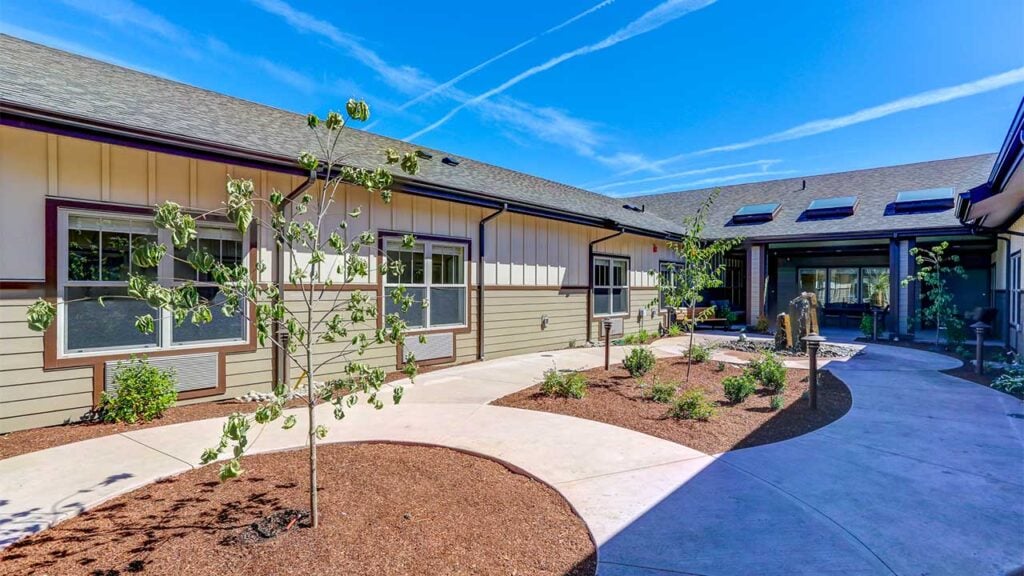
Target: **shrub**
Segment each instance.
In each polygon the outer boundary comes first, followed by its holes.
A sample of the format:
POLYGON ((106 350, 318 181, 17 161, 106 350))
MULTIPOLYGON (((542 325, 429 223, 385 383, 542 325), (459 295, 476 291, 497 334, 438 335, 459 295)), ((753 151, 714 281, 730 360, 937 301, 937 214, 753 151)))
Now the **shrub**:
POLYGON ((767 317, 763 315, 759 315, 754 328, 756 332, 761 333, 767 333, 769 329, 769 321, 767 317))
POLYGON ((756 390, 756 384, 754 378, 745 372, 744 374, 725 377, 722 382, 726 398, 733 404, 737 404, 742 402, 756 390))
POLYGON ((1006 367, 1006 371, 992 382, 991 387, 1009 394, 1017 396, 1024 395, 1024 365, 1018 364, 1012 364, 1006 367))
POLYGON ((784 407, 784 397, 780 394, 776 394, 771 397, 771 403, 770 405, 772 410, 777 411, 784 407))
POLYGON ((860 329, 862 333, 865 337, 871 337, 873 334, 874 325, 872 316, 864 314, 862 317, 860 324, 860 329))
POLYGON ((683 331, 681 327, 677 324, 673 323, 668 327, 667 332, 668 336, 672 337, 676 337, 682 335, 683 331))
POLYGON ((955 348, 962 346, 966 339, 967 333, 966 323, 960 318, 954 316, 946 319, 946 336, 947 344, 955 348))
POLYGON ((695 388, 686 391, 675 399, 669 413, 673 418, 680 419, 690 419, 702 421, 710 420, 716 413, 714 405, 705 395, 702 389, 695 388))
POLYGON ((175 387, 175 374, 173 370, 163 370, 148 363, 145 358, 132 356, 130 360, 120 362, 116 365, 113 380, 115 390, 111 393, 103 392, 99 405, 99 412, 103 421, 135 423, 139 421, 147 422, 161 415, 177 401, 177 391, 175 387))
POLYGON ((623 365, 632 377, 637 377, 642 376, 650 371, 655 366, 655 356, 649 349, 642 347, 636 347, 631 350, 623 361, 623 365))
POLYGON ((701 363, 710 360, 711 352, 709 347, 699 344, 694 344, 690 349, 690 361, 694 363, 701 363))
POLYGON ((646 395, 649 400, 659 403, 666 404, 672 402, 677 390, 677 384, 673 382, 659 383, 656 379, 652 384, 646 395))
POLYGON ((721 361, 718 361, 715 367, 715 371, 717 372, 721 372, 725 371, 726 367, 725 363, 721 361))
POLYGON ((786 385, 786 378, 787 370, 785 366, 773 352, 769 351, 764 351, 759 358, 751 361, 748 366, 747 371, 751 375, 767 389, 776 394, 782 391, 786 385))
POLYGON ((581 399, 585 396, 588 384, 585 377, 580 372, 574 372, 564 373, 552 368, 544 372, 544 379, 541 385, 541 391, 546 395, 550 396, 569 397, 577 399, 581 399))

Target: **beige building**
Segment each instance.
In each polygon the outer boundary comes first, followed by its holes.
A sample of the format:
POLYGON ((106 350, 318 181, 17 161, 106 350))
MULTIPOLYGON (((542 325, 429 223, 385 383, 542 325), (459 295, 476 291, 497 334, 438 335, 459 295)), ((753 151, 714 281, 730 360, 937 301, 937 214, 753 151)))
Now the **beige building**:
MULTIPOLYGON (((251 322, 218 314, 213 325, 177 327, 164 312, 152 336, 134 329, 135 316, 153 311, 137 302, 108 300, 105 308, 83 298, 125 293, 134 238, 168 240, 152 225, 153 205, 170 199, 199 214, 222 205, 228 177, 251 179, 259 196, 298 190, 309 181, 294 159, 313 145, 304 117, 0 35, 0 433, 76 420, 96 405, 117 363, 135 353, 176 369, 181 402, 209 401, 270 388, 275 379, 295 380, 300 372, 268 348, 258 347, 251 322), (39 296, 59 304, 57 322, 43 335, 26 326, 25 310, 39 296)), ((344 289, 374 295, 386 312, 391 279, 431 305, 406 314, 411 336, 400 346, 376 346, 363 358, 388 370, 397 370, 407 350, 425 364, 447 364, 600 343, 602 322, 611 320, 613 337, 659 328, 667 312, 660 304, 656 276, 678 261, 667 244, 683 231, 681 224, 710 190, 620 200, 435 150, 422 149, 418 176, 397 178, 390 204, 358 188, 346 188, 332 215, 337 222, 359 207, 363 216, 351 222, 352 232, 371 231, 390 258, 406 259, 408 277, 390 279, 378 273, 377 251, 365 252, 370 273, 344 289), (409 233, 418 239, 413 249, 401 249, 394 240, 409 233)), ((909 248, 951 240, 973 274, 957 292, 961 309, 994 309, 994 333, 1020 349, 1021 170, 1018 116, 999 158, 988 155, 725 187, 708 219, 708 237, 744 237, 744 245, 725 258, 725 286, 705 294, 706 303, 737 312, 740 325, 773 315, 800 291, 818 291, 826 326, 847 329, 882 299, 888 337, 910 337, 925 326, 915 319, 921 295, 893 280, 879 289, 880 278, 901 278, 914 270, 909 248), (994 203, 1012 208, 1000 219, 977 214, 994 203)), ((259 281, 273 282, 274 244, 266 234, 244 236, 213 218, 202 221, 198 243, 225 262, 245 262, 256 277, 257 262, 268 264, 259 281)), ((342 139, 346 160, 359 167, 375 168, 387 146, 410 151, 409 144, 348 128, 342 139)), ((160 278, 191 278, 168 261, 159 272, 160 278)), ((345 363, 338 359, 317 377, 339 376, 345 363)), ((324 361, 339 349, 327 345, 318 352, 324 361)), ((286 301, 299 298, 286 284, 286 301)))

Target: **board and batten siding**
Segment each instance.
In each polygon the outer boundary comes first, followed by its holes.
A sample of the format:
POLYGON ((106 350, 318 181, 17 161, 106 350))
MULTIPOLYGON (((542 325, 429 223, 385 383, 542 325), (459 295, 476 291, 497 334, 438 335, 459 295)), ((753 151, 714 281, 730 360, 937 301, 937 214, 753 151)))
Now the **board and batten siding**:
MULTIPOLYGON (((93 368, 89 366, 43 371, 43 336, 30 331, 25 324, 25 310, 42 291, 45 278, 45 204, 48 197, 95 201, 112 205, 149 206, 169 200, 193 210, 212 210, 222 205, 228 177, 252 179, 258 196, 267 197, 273 189, 288 193, 305 181, 303 177, 3 126, 0 137, 0 280, 25 284, 31 288, 2 291, 0 305, 0 432, 75 420, 92 407, 93 368)), ((609 236, 608 230, 506 212, 488 223, 484 273, 487 309, 485 323, 487 356, 494 357, 567 347, 572 340, 581 344, 586 340, 590 242, 609 236), (543 315, 550 319, 546 328, 540 328, 543 315)), ((456 334, 456 362, 470 361, 476 357, 478 222, 494 210, 395 192, 390 204, 362 189, 346 185, 333 210, 328 225, 337 225, 347 213, 360 208, 362 215, 350 221, 350 233, 387 231, 466 239, 471 246, 466 265, 470 326, 456 334)), ((636 317, 642 298, 637 288, 651 290, 657 281, 650 273, 668 252, 664 242, 627 234, 596 244, 595 253, 629 257, 632 319, 625 322, 627 333, 640 329, 636 317)), ((222 395, 184 401, 193 402, 236 396, 251 389, 269 390, 272 376, 272 353, 267 348, 225 355, 225 391, 222 395)), ((366 354, 371 365, 393 368, 397 354, 393 346, 376 346, 366 354)), ((271 237, 262 230, 257 240, 257 256, 268 265, 260 280, 270 281, 271 237)), ((361 282, 376 285, 377 253, 364 250, 372 274, 361 282)), ((324 373, 325 378, 340 375, 341 363, 332 363, 324 373)))

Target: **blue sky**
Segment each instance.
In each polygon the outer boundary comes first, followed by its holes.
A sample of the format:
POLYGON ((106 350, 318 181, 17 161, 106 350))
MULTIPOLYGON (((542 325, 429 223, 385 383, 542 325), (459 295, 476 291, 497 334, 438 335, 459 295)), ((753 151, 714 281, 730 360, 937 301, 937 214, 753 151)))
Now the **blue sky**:
POLYGON ((521 0, 513 4, 475 1, 354 3, 287 0, 237 0, 169 3, 138 0, 5 0, 0 11, 0 31, 239 97, 302 113, 338 109, 349 96, 367 98, 374 113, 368 130, 612 195, 645 194, 925 160, 996 151, 1024 91, 1024 49, 1019 36, 1024 6, 1019 0, 846 2, 726 0, 521 0))

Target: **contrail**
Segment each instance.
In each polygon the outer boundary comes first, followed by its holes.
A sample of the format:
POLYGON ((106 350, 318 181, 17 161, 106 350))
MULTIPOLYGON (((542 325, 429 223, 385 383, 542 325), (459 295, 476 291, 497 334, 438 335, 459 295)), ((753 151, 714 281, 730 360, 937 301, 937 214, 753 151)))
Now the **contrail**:
MULTIPOLYGON (((772 134, 736 143, 676 155, 652 162, 651 166, 656 168, 685 159, 708 154, 741 150, 767 144, 794 140, 843 128, 877 119, 901 112, 925 107, 980 94, 1024 82, 1024 66, 1002 73, 957 85, 928 91, 902 98, 883 104, 863 109, 843 116, 812 121, 772 134)), ((616 174, 622 176, 638 172, 644 168, 634 168, 616 174)))
POLYGON ((778 159, 772 159, 770 160, 762 160, 694 169, 662 175, 610 183, 590 188, 593 191, 599 191, 628 185, 645 183, 682 177, 740 168, 747 168, 753 166, 757 166, 764 170, 782 161, 778 159))
POLYGON ((447 122, 461 110, 488 99, 533 76, 574 58, 603 50, 635 37, 657 29, 681 17, 710 5, 717 0, 667 0, 611 35, 596 43, 590 44, 562 54, 515 76, 497 87, 472 98, 460 104, 434 123, 406 137, 405 140, 413 140, 434 130, 447 122))
POLYGON ((528 39, 481 63, 432 88, 426 92, 412 99, 400 106, 398 110, 404 110, 439 92, 443 91, 453 86, 462 80, 478 72, 486 67, 547 35, 557 31, 598 10, 611 4, 616 0, 603 0, 603 1, 547 30, 528 39))

